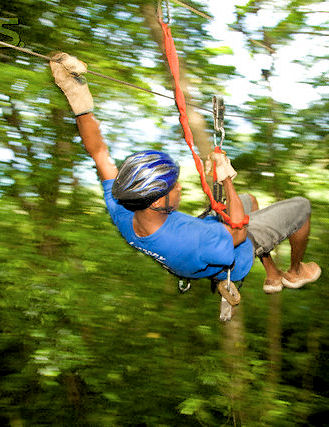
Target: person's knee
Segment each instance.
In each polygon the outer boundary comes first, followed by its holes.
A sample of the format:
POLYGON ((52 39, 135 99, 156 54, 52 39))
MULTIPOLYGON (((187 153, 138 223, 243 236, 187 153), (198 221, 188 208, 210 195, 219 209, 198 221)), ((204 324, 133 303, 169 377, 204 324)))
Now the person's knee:
POLYGON ((300 196, 298 196, 293 199, 295 204, 295 210, 299 213, 298 222, 299 226, 295 230, 289 237, 290 241, 294 235, 296 238, 300 238, 300 236, 304 236, 303 239, 309 234, 310 230, 311 205, 310 200, 300 196), (297 201, 298 205, 296 205, 297 201))
POLYGON ((305 207, 306 210, 309 217, 311 214, 311 204, 309 200, 305 198, 303 198, 303 200, 305 207))
POLYGON ((300 212, 304 212, 307 219, 310 217, 311 213, 311 205, 310 201, 306 198, 305 197, 297 196, 295 199, 298 201, 299 205, 300 212))
POLYGON ((252 205, 251 210, 252 212, 255 211, 259 210, 259 207, 258 202, 256 198, 256 197, 251 194, 248 193, 249 198, 250 197, 252 205))

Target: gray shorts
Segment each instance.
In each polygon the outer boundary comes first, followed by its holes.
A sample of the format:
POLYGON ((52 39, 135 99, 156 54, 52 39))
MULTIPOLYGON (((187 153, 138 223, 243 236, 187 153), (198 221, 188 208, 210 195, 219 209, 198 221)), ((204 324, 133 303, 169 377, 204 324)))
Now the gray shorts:
POLYGON ((311 207, 310 203, 306 198, 300 197, 295 197, 275 203, 263 209, 257 211, 251 212, 252 204, 251 197, 247 194, 238 195, 243 203, 245 213, 251 217, 248 226, 248 236, 253 243, 256 256, 262 256, 269 253, 272 249, 299 229, 301 228, 311 214, 311 207))

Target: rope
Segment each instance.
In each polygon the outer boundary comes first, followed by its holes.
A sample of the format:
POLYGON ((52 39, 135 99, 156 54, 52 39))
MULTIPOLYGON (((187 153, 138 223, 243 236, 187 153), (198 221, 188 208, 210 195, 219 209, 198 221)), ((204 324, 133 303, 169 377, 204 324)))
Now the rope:
POLYGON ((47 56, 31 51, 25 48, 20 47, 7 43, 0 41, 0 45, 3 45, 4 47, 8 47, 22 52, 27 54, 42 58, 43 59, 49 61, 51 60, 51 58, 47 56))
MULTIPOLYGON (((171 96, 144 88, 134 84, 105 75, 95 71, 87 70, 89 74, 112 81, 119 84, 134 88, 135 89, 175 101, 175 97, 171 96)), ((32 56, 38 57, 47 61, 51 61, 52 60, 49 56, 43 55, 25 48, 20 47, 1 41, 0 40, 0 45, 19 51, 32 56)), ((308 127, 315 127, 313 125, 292 122, 276 121, 272 119, 268 118, 257 118, 256 121, 262 121, 266 123, 273 123, 299 126, 308 127)), ((206 108, 190 102, 186 102, 186 104, 194 108, 213 114, 213 110, 206 108)), ((242 118, 250 120, 250 117, 243 115, 235 114, 231 113, 227 113, 225 116, 242 118)), ((327 130, 326 128, 321 130, 327 130)))
POLYGON ((185 140, 191 151, 198 173, 199 173, 203 190, 209 198, 212 209, 222 216, 225 221, 233 228, 241 228, 249 222, 249 218, 247 215, 240 223, 233 223, 231 219, 224 211, 227 207, 225 205, 215 200, 212 192, 206 180, 203 164, 200 158, 196 153, 194 147, 193 135, 189 125, 186 110, 186 104, 184 95, 179 82, 180 77, 178 56, 171 33, 171 31, 167 24, 160 19, 159 21, 163 31, 165 47, 168 62, 175 84, 175 96, 176 102, 180 115, 180 122, 184 131, 185 140))

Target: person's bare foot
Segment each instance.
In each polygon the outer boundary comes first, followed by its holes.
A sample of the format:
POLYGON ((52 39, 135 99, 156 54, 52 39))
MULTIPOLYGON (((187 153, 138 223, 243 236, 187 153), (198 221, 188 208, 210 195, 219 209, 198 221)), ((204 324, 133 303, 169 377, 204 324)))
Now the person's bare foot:
POLYGON ((306 284, 314 282, 320 277, 321 273, 321 268, 314 262, 307 263, 300 263, 300 268, 298 273, 289 271, 285 273, 282 278, 282 283, 285 287, 290 288, 296 289, 301 287, 306 284))
POLYGON ((283 288, 282 279, 282 277, 278 277, 280 278, 272 279, 268 279, 270 278, 265 279, 264 283, 263 284, 263 291, 268 294, 272 294, 274 293, 281 292, 283 288))

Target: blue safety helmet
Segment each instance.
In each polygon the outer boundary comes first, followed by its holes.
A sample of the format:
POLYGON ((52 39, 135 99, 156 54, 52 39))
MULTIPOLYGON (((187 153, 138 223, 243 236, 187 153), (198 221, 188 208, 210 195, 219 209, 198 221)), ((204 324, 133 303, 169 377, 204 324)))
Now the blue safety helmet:
POLYGON ((146 150, 128 156, 123 163, 113 184, 112 191, 113 196, 118 202, 131 211, 145 209, 151 205, 154 201, 168 194, 174 186, 179 176, 179 167, 169 155, 160 151, 150 150, 146 150))

